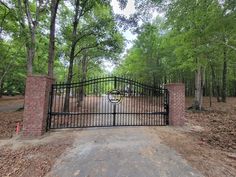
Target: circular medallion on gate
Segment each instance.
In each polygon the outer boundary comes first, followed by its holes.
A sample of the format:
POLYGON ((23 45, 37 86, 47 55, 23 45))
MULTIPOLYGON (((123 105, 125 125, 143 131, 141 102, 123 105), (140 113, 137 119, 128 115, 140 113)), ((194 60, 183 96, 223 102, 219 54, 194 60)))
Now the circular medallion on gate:
POLYGON ((111 103, 115 103, 116 104, 120 102, 121 102, 122 98, 124 95, 122 95, 122 93, 118 90, 113 90, 109 92, 108 95, 108 99, 111 103))

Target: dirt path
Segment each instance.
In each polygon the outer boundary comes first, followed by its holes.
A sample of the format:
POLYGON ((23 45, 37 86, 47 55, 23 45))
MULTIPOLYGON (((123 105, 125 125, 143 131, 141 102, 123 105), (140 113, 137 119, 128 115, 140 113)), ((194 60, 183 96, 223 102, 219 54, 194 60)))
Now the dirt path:
POLYGON ((11 112, 16 111, 22 108, 23 108, 23 103, 17 103, 19 104, 15 104, 4 106, 0 106, 0 112, 11 112))
POLYGON ((10 97, 5 96, 2 98, 0 98, 0 112, 12 112, 17 110, 21 108, 23 108, 24 101, 24 97, 20 96, 10 97))
POLYGON ((118 127, 116 128, 102 128, 86 129, 81 131, 75 132, 75 140, 72 148, 62 155, 56 162, 51 171, 47 176, 49 177, 54 176, 66 177, 70 176, 93 177, 121 177, 125 176, 134 177, 180 177, 200 177, 202 175, 191 167, 176 151, 163 144, 158 135, 149 130, 151 128, 143 127, 118 127))

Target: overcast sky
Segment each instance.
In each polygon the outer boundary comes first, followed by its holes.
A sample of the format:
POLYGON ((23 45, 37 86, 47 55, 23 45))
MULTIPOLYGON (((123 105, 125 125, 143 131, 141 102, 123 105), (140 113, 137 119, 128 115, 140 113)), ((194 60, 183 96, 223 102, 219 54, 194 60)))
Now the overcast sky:
MULTIPOLYGON (((112 0, 111 3, 111 5, 115 14, 119 14, 124 15, 127 17, 128 17, 136 12, 135 5, 135 0, 128 0, 128 2, 126 8, 122 10, 120 9, 119 4, 117 0, 112 0)), ((133 42, 137 37, 138 36, 134 34, 129 30, 125 30, 127 31, 122 31, 123 34, 126 40, 126 51, 132 47, 133 46, 133 42)), ((114 70, 115 65, 110 62, 105 61, 104 63, 104 67, 108 72, 112 72, 113 68, 114 70)), ((152 18, 149 20, 151 21, 157 17, 158 16, 164 16, 164 14, 156 11, 153 11, 152 14, 152 18)), ((139 23, 142 24, 142 22, 139 23)))
MULTIPOLYGON (((117 1, 118 0, 112 0, 111 4, 113 8, 113 11, 117 14, 126 15, 124 16, 128 17, 136 12, 134 2, 134 0, 128 0, 128 3, 125 9, 123 10, 120 9, 119 4, 117 1)), ((136 39, 136 35, 132 34, 129 30, 127 30, 123 32, 123 34, 128 41, 132 41, 132 40, 136 39)), ((127 44, 127 48, 130 48, 132 45, 133 44, 129 43, 127 44)))
MULTIPOLYGON (((113 8, 114 13, 124 15, 127 17, 135 13, 135 9, 134 0, 128 0, 128 2, 126 8, 122 10, 120 9, 119 4, 117 1, 118 0, 112 0, 111 3, 111 4, 113 8)), ((131 48, 133 44, 132 41, 136 39, 137 35, 132 34, 129 29, 125 31, 122 31, 122 32, 124 36, 127 41, 126 42, 126 49, 127 49, 131 48)), ((105 69, 111 73, 115 66, 112 63, 105 61, 104 64, 105 69)))

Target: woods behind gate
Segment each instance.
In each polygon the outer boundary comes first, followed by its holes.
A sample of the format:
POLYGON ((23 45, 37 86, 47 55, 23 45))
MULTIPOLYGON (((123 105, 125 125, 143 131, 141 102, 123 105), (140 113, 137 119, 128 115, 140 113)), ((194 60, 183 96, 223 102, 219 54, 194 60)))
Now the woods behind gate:
POLYGON ((130 79, 118 77, 102 77, 83 81, 78 83, 64 84, 66 83, 53 84, 51 89, 50 98, 48 118, 48 129, 69 128, 115 126, 143 126, 168 125, 168 109, 169 107, 168 90, 147 85, 141 83, 130 79))

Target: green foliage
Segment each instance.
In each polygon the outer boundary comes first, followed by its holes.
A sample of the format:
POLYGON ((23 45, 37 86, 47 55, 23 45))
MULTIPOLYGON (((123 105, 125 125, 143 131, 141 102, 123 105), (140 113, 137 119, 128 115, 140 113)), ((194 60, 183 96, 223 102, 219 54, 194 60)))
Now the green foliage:
POLYGON ((168 82, 177 82, 181 81, 188 84, 190 81, 194 91, 194 76, 195 72, 200 65, 204 69, 205 73, 203 80, 207 82, 205 86, 209 88, 210 83, 214 82, 221 87, 223 74, 222 75, 224 57, 226 57, 227 64, 227 80, 228 94, 232 95, 236 95, 235 84, 236 54, 235 45, 236 25, 235 20, 236 14, 235 3, 232 1, 225 1, 220 3, 216 0, 200 0, 196 1, 180 0, 174 1, 155 1, 159 7, 163 7, 166 12, 166 19, 158 19, 151 24, 145 22, 139 34, 134 46, 129 50, 124 59, 119 65, 115 72, 119 74, 128 75, 146 83, 153 84, 168 82), (215 80, 212 81, 212 67, 215 73, 215 80), (226 56, 223 55, 225 51, 226 56))
MULTIPOLYGON (((73 69, 74 81, 77 81, 81 79, 81 58, 86 55, 89 59, 87 69, 87 76, 89 77, 93 75, 105 74, 102 67, 102 60, 118 60, 119 54, 123 51, 124 41, 123 37, 117 29, 114 15, 111 7, 109 1, 93 0, 82 0, 80 3, 80 9, 85 8, 85 14, 81 16, 79 23, 78 36, 80 39, 76 48, 76 64, 73 69)), ((27 53, 26 46, 32 44, 29 42, 30 36, 29 26, 25 12, 25 6, 23 2, 19 1, 1 1, 0 6, 0 77, 1 92, 5 94, 18 94, 24 92, 24 86, 27 73, 27 53)), ((65 82, 67 77, 69 53, 72 39, 72 28, 75 3, 75 0, 71 0, 69 1, 60 1, 57 17, 56 32, 56 56, 54 64, 54 76, 58 82, 65 82)), ((49 29, 50 23, 50 14, 49 14, 50 0, 47 5, 44 1, 40 9, 39 14, 38 25, 36 30, 35 47, 36 53, 34 58, 33 67, 34 74, 47 74, 48 60, 49 29)), ((37 14, 36 1, 29 1, 29 10, 31 13, 33 20, 37 18, 37 14)), ((124 5, 125 5, 125 2, 120 2, 124 5)))
MULTIPOLYGON (((96 0, 80 0, 80 10, 85 9, 84 14, 80 16, 76 37, 78 41, 75 50, 75 58, 73 68, 73 81, 78 81, 86 74, 86 78, 105 74, 102 66, 104 61, 111 61, 119 64, 114 73, 114 74, 125 75, 149 84, 157 85, 166 82, 175 82, 179 81, 190 82, 194 86, 194 76, 195 72, 200 65, 204 69, 205 73, 206 86, 213 82, 221 88, 222 87, 223 67, 224 62, 227 61, 227 80, 228 94, 236 94, 236 25, 235 21, 236 17, 236 2, 233 0, 220 1, 216 0, 177 0, 173 1, 163 0, 144 0, 136 1, 135 5, 138 9, 138 13, 132 16, 130 20, 130 26, 134 27, 141 15, 144 20, 142 27, 138 29, 138 37, 133 46, 126 54, 123 60, 119 57, 124 48, 124 38, 117 28, 118 21, 110 5, 110 1, 96 0), (151 23, 145 22, 150 16, 153 9, 161 9, 165 14, 164 18, 159 17, 151 23), (86 73, 83 70, 83 59, 86 59, 86 73)), ((13 0, 14 1, 7 0, 0 3, 0 80, 1 90, 5 93, 23 93, 25 80, 27 74, 26 70, 27 62, 27 52, 26 48, 29 44, 30 34, 26 18, 24 5, 20 6, 19 1, 13 0)), ((55 49, 56 53, 54 71, 54 75, 57 81, 65 82, 68 74, 69 60, 72 41, 74 40, 73 31, 75 0, 60 1, 57 17, 56 26, 56 45, 55 49)), ((36 39, 35 43, 36 53, 33 64, 35 74, 47 74, 50 15, 49 10, 50 0, 48 4, 42 4, 46 7, 40 11, 39 21, 36 33, 36 39)), ((36 1, 29 1, 29 9, 34 20, 36 17, 36 1)), ((125 0, 119 0, 121 8, 125 8, 127 1, 125 0)))

